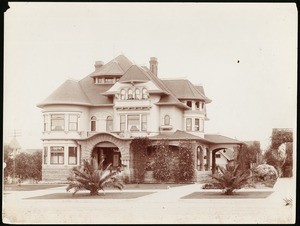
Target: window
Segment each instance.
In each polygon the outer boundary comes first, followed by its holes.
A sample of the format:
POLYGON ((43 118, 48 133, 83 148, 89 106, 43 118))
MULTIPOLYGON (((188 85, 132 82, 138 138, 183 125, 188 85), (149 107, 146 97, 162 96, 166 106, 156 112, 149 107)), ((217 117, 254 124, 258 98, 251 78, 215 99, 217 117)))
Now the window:
POLYGON ((96 118, 97 117, 93 116, 91 118, 91 131, 96 131, 96 118))
POLYGON ((103 83, 102 80, 102 78, 96 78, 96 83, 99 84, 103 83))
POLYGON ((164 125, 170 125, 170 116, 169 115, 165 115, 164 120, 164 125))
POLYGON ((120 131, 125 131, 125 126, 126 120, 125 115, 120 115, 120 131))
POLYGON ((141 128, 142 126, 142 131, 147 131, 147 115, 143 114, 142 117, 142 125, 141 128))
POLYGON ((127 118, 127 130, 132 131, 140 131, 140 115, 128 115, 127 118))
POLYGON ((65 127, 65 125, 64 114, 55 114, 51 115, 51 130, 54 131, 63 131, 65 127))
POLYGON ((108 116, 106 120, 106 131, 113 131, 113 118, 110 116, 108 116))
POLYGON ((200 124, 199 119, 196 118, 195 121, 195 131, 199 131, 200 130, 199 126, 200 126, 199 122, 200 124))
POLYGON ((202 107, 203 110, 205 106, 205 103, 203 101, 201 105, 202 107))
POLYGON ((196 102, 195 103, 196 109, 199 110, 200 104, 198 101, 196 102))
POLYGON ((216 159, 217 158, 221 158, 221 154, 215 154, 216 159))
POLYGON ((133 99, 133 93, 132 89, 128 89, 128 99, 131 100, 133 99))
POLYGON ((69 130, 72 131, 77 131, 78 129, 78 115, 72 114, 73 115, 69 115, 69 130))
POLYGON ((77 147, 69 147, 68 150, 68 164, 71 165, 76 165, 77 163, 77 147))
POLYGON ((186 131, 191 131, 192 129, 192 119, 191 118, 187 118, 186 121, 186 131))
POLYGON ((105 83, 114 83, 114 78, 105 78, 105 83))
POLYGON ((143 88, 142 93, 142 99, 148 99, 147 89, 143 88))
POLYGON ((135 91, 135 99, 140 99, 140 91, 141 90, 137 89, 135 91))
POLYGON ((125 100, 126 97, 126 93, 124 89, 122 89, 120 93, 121 95, 120 99, 123 100, 125 100))
POLYGON ((51 147, 50 148, 50 163, 53 164, 64 164, 64 147, 60 146, 53 146, 51 147))
POLYGON ((46 164, 48 163, 48 147, 44 147, 44 156, 43 154, 44 162, 43 160, 44 164, 46 164))
POLYGON ((187 105, 188 107, 192 107, 192 101, 187 101, 187 105))
POLYGON ((48 129, 48 118, 49 116, 48 115, 44 115, 44 131, 47 131, 48 129))

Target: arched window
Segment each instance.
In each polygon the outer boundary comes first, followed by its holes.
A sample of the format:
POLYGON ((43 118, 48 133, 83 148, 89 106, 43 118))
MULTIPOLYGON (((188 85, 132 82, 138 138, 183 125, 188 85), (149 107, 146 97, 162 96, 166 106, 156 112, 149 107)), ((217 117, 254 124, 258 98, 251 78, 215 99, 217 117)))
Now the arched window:
POLYGON ((133 99, 133 93, 132 89, 128 89, 128 99, 131 100, 133 99))
POLYGON ((137 89, 135 91, 135 99, 140 99, 140 91, 141 90, 137 89))
POLYGON ((126 94, 125 90, 123 88, 120 93, 121 94, 120 97, 121 100, 125 100, 126 94))
POLYGON ((169 115, 165 115, 164 120, 164 125, 170 125, 170 116, 169 115))
POLYGON ((143 88, 142 93, 142 99, 148 99, 147 89, 145 88, 143 88))
POLYGON ((106 131, 113 131, 113 118, 110 116, 109 115, 106 119, 106 131))
POLYGON ((96 120, 97 120, 95 116, 92 116, 91 119, 91 125, 90 123, 91 127, 91 131, 96 131, 96 120))

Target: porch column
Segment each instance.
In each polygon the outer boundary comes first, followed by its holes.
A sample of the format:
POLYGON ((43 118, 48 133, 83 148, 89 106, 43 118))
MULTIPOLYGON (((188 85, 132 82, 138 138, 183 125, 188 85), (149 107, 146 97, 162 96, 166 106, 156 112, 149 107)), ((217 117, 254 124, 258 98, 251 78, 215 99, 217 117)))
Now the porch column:
POLYGON ((199 155, 200 160, 199 158, 200 162, 200 171, 204 171, 204 159, 203 154, 203 150, 200 146, 199 155))
POLYGON ((216 156, 216 151, 212 151, 212 174, 215 174, 216 170, 216 161, 215 154, 216 156))
POLYGON ((206 163, 207 167, 206 165, 207 168, 204 170, 209 171, 210 171, 211 164, 210 163, 210 151, 208 148, 206 151, 206 163))

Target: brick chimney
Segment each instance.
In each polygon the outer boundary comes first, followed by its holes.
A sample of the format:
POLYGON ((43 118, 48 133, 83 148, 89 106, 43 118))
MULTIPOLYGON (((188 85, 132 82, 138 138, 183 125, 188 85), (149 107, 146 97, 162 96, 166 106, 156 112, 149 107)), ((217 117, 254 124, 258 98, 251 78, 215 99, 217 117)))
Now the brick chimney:
POLYGON ((94 68, 95 66, 95 70, 97 70, 103 66, 104 64, 104 62, 102 61, 95 61, 94 68))
POLYGON ((149 60, 150 66, 150 70, 153 74, 157 76, 158 74, 158 62, 156 57, 150 57, 150 62, 149 60))

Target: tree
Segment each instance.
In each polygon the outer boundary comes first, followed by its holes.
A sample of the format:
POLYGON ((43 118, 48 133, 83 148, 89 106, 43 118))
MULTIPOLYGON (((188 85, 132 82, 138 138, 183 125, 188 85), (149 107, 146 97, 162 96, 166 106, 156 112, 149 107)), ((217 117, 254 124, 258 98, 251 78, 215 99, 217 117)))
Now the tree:
POLYGON ((4 177, 7 178, 9 176, 13 176, 13 159, 11 157, 12 151, 13 150, 9 148, 9 145, 4 145, 4 161, 6 164, 6 166, 4 170, 4 177))
POLYGON ((260 146, 258 142, 254 142, 253 144, 247 145, 243 144, 239 149, 237 157, 237 164, 239 164, 241 170, 246 170, 251 168, 251 163, 257 163, 257 157, 260 153, 260 146))
POLYGON ((211 177, 218 181, 217 182, 216 186, 221 188, 222 189, 223 189, 225 195, 232 195, 234 191, 235 191, 242 188, 249 184, 249 180, 254 176, 250 176, 250 170, 240 170, 238 164, 232 166, 228 164, 227 163, 226 168, 219 166, 218 168, 220 169, 220 173, 215 175, 211 175, 211 177))
POLYGON ((176 181, 181 182, 189 182, 193 181, 195 176, 194 165, 195 165, 194 160, 194 154, 192 148, 192 146, 190 142, 181 142, 179 146, 178 161, 178 165, 176 170, 175 177, 176 181))
POLYGON ((117 180, 116 175, 122 171, 118 168, 117 170, 109 170, 111 163, 103 170, 101 166, 104 160, 102 159, 99 165, 95 157, 89 160, 83 160, 83 165, 75 167, 71 171, 71 175, 68 179, 69 183, 68 187, 65 189, 68 191, 74 188, 74 196, 78 191, 83 190, 89 190, 91 196, 98 195, 100 190, 104 191, 104 187, 115 187, 122 190, 123 184, 117 180))
POLYGON ((154 162, 153 177, 157 180, 161 182, 165 182, 169 181, 172 177, 172 172, 171 167, 172 169, 171 160, 171 154, 172 154, 168 144, 167 141, 162 141, 157 145, 155 153, 154 162))

